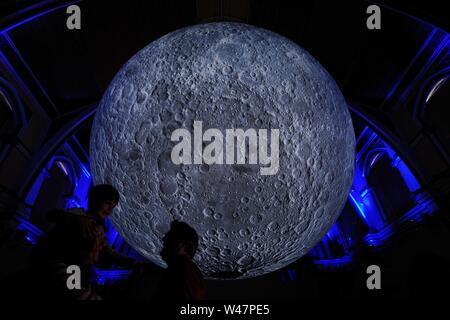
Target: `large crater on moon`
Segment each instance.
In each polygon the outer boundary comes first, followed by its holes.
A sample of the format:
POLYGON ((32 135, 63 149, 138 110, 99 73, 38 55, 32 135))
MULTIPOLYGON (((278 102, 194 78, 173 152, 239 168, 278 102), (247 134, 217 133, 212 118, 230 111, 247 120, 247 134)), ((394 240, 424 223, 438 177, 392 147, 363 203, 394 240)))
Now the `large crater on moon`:
POLYGON ((112 218, 113 225, 131 246, 154 263, 165 266, 159 254, 162 247, 162 238, 173 219, 185 221, 199 232, 200 244, 195 260, 207 278, 246 278, 260 275, 279 269, 306 254, 332 227, 345 204, 353 178, 355 137, 350 116, 344 99, 333 79, 319 63, 298 45, 275 33, 248 25, 232 23, 214 23, 194 26, 175 31, 151 43, 130 59, 113 79, 98 108, 92 129, 90 151, 94 183, 111 183, 120 191, 121 200, 112 218), (174 144, 170 138, 174 129, 185 128, 193 133, 193 121, 203 121, 203 130, 209 128, 280 129, 279 170, 276 175, 260 175, 260 165, 226 165, 212 164, 174 165, 169 157, 174 144))

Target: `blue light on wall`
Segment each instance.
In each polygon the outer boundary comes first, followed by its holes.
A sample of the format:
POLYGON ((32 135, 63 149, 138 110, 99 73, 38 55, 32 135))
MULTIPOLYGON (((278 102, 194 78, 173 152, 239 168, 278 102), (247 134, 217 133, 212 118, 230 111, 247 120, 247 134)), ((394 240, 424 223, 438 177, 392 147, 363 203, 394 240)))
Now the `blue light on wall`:
POLYGON ((103 270, 95 268, 94 268, 93 272, 93 276, 91 280, 100 285, 106 285, 117 284, 118 282, 122 282, 128 279, 131 275, 133 271, 131 270, 103 270))
POLYGON ((376 229, 381 228, 384 224, 382 210, 375 198, 373 191, 369 186, 366 176, 366 172, 363 167, 360 167, 359 163, 366 164, 363 154, 372 152, 369 147, 377 142, 376 135, 367 127, 363 132, 364 137, 361 141, 365 141, 361 150, 357 152, 356 159, 357 158, 352 188, 349 196, 349 200, 355 210, 369 228, 370 229, 376 229))
POLYGON ((367 221, 367 218, 364 212, 364 210, 361 203, 358 202, 355 198, 351 192, 349 195, 349 198, 351 202, 356 209, 357 213, 366 221, 367 221))
POLYGON ((398 219, 377 232, 369 233, 364 237, 364 241, 370 246, 379 246, 383 245, 386 241, 394 235, 405 226, 409 223, 413 223, 422 221, 427 215, 431 215, 438 209, 436 205, 433 201, 429 196, 423 195, 419 203, 406 213, 398 219))
POLYGON ((65 143, 57 154, 51 158, 47 164, 43 169, 29 191, 24 202, 31 206, 35 203, 43 182, 45 179, 50 177, 49 173, 52 167, 56 164, 68 178, 73 188, 73 193, 66 201, 65 208, 87 208, 87 196, 89 188, 91 184, 91 175, 87 169, 85 164, 80 160, 68 143, 65 143))
POLYGON ((392 161, 392 166, 396 168, 397 168, 409 190, 412 193, 420 189, 421 186, 411 171, 404 162, 387 143, 385 145, 387 153, 392 161))
POLYGON ((350 264, 354 261, 355 255, 356 254, 352 251, 345 255, 344 256, 330 259, 320 259, 314 260, 314 264, 315 264, 320 267, 329 267, 336 268, 345 266, 350 264))
MULTIPOLYGON (((366 127, 357 140, 359 149, 356 155, 356 164, 354 180, 348 199, 361 219, 369 227, 369 233, 363 237, 363 242, 370 246, 381 246, 390 238, 403 229, 409 223, 421 222, 425 216, 431 215, 438 209, 429 195, 421 191, 421 185, 406 164, 396 152, 370 128, 366 127), (378 162, 382 155, 387 155, 391 162, 392 167, 398 170, 410 193, 414 195, 415 203, 414 207, 406 212, 399 218, 392 222, 386 221, 382 208, 378 202, 376 193, 369 185, 366 178, 373 166, 378 162)), ((314 260, 315 264, 321 267, 341 267, 352 263, 357 250, 344 245, 346 236, 338 230, 338 221, 323 239, 320 244, 311 251, 312 255, 318 258, 314 260), (346 253, 340 257, 333 257, 329 249, 330 241, 334 241, 342 245, 346 253)))
POLYGON ((297 273, 295 269, 287 269, 286 273, 282 272, 279 276, 280 276, 280 280, 282 283, 295 282, 297 281, 297 273))
POLYGON ((25 233, 25 239, 31 243, 33 245, 36 243, 37 239, 43 235, 43 231, 38 228, 28 221, 28 220, 21 217, 17 217, 19 224, 17 228, 17 230, 24 231, 25 233))
MULTIPOLYGON (((357 141, 364 142, 364 134, 366 142, 357 153, 357 167, 355 171, 354 186, 349 196, 350 201, 358 213, 364 219, 370 230, 381 230, 386 227, 386 222, 383 216, 382 208, 377 202, 376 196, 373 191, 368 185, 366 178, 371 169, 383 154, 387 155, 391 161, 391 166, 397 169, 411 194, 416 194, 416 201, 418 207, 424 196, 419 193, 421 188, 420 184, 412 172, 398 154, 393 150, 391 146, 382 139, 367 126, 357 141)), ((429 212, 423 212, 424 215, 429 212)))

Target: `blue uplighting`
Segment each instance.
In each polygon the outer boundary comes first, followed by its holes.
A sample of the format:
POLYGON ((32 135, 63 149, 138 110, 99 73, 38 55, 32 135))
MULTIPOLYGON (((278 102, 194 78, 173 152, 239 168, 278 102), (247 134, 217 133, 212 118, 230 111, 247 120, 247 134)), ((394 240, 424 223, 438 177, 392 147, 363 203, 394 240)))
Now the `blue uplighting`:
POLYGON ((366 216, 364 212, 364 210, 361 205, 354 197, 350 192, 349 197, 353 205, 356 207, 358 214, 360 214, 363 219, 366 220, 367 220, 366 216))
POLYGON ((414 192, 420 189, 421 188, 419 183, 411 171, 404 162, 387 143, 386 145, 386 149, 388 154, 392 161, 392 166, 398 169, 403 178, 404 181, 410 191, 410 192, 414 192))
POLYGON ((17 230, 24 231, 25 233, 25 239, 33 245, 35 244, 39 237, 43 236, 43 231, 27 220, 21 217, 16 217, 19 223, 17 230))
POLYGON ((132 273, 132 270, 102 270, 95 268, 94 269, 93 276, 92 280, 96 283, 100 285, 106 285, 117 284, 118 282, 122 282, 128 279, 132 273))
POLYGON ((345 266, 351 264, 354 260, 354 254, 355 253, 351 252, 344 256, 336 258, 330 259, 314 260, 314 264, 318 265, 320 267, 340 267, 345 266))
POLYGON ((87 178, 91 178, 91 174, 90 173, 83 164, 81 167, 81 169, 83 173, 87 178))
POLYGON ((288 269, 288 276, 291 282, 295 282, 297 279, 297 275, 295 270, 293 269, 288 269))
POLYGON ((430 198, 425 198, 422 202, 417 205, 406 213, 399 219, 395 221, 391 224, 387 225, 382 229, 377 232, 368 234, 364 237, 364 241, 370 246, 378 246, 382 245, 391 237, 397 233, 398 229, 404 226, 409 223, 422 221, 426 215, 432 215, 438 208, 430 198))
MULTIPOLYGON (((392 147, 383 140, 370 128, 366 127, 358 138, 357 143, 359 149, 356 155, 356 165, 353 186, 349 194, 349 200, 357 213, 369 228, 369 233, 362 239, 368 246, 381 246, 390 238, 404 228, 408 224, 421 221, 426 215, 431 215, 438 209, 430 197, 425 193, 420 193, 421 187, 419 182, 405 163, 392 147), (370 172, 371 167, 374 166, 384 153, 391 162, 392 167, 398 170, 409 191, 415 194, 415 204, 412 209, 405 213, 399 218, 391 222, 387 222, 382 211, 382 207, 376 201, 377 196, 375 191, 370 187, 366 177, 370 172)), ((322 267, 340 267, 351 263, 354 259, 355 252, 347 245, 343 235, 338 231, 337 222, 323 239, 321 246, 316 246, 314 255, 321 258, 314 260, 315 264, 322 267), (333 258, 329 258, 332 253, 328 247, 330 240, 342 245, 345 252, 344 256, 333 258)))

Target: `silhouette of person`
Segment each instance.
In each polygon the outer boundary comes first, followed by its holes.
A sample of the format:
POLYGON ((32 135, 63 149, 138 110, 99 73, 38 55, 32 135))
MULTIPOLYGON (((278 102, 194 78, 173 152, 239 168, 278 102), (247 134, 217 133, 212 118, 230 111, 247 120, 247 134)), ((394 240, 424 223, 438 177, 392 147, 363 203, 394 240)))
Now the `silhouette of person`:
POLYGON ((168 266, 164 271, 155 298, 159 300, 190 301, 203 300, 206 298, 206 286, 203 276, 201 272, 194 262, 193 258, 197 250, 198 244, 198 236, 196 231, 186 223, 175 220, 171 224, 171 228, 163 238, 163 248, 161 252, 161 256, 168 266))
POLYGON ((30 261, 31 277, 31 289, 36 291, 34 295, 37 299, 78 300, 97 300, 101 299, 90 284, 91 268, 95 264, 102 249, 104 236, 102 228, 97 228, 94 236, 86 236, 83 234, 82 225, 75 223, 69 223, 65 225, 59 225, 38 239, 32 253, 30 261), (71 288, 67 285, 69 278, 72 274, 68 271, 68 266, 76 266, 80 269, 79 276, 80 287, 75 288, 71 288))
MULTIPOLYGON (((87 212, 79 208, 68 210, 71 214, 69 214, 65 211, 59 211, 53 212, 53 220, 58 224, 76 223, 80 225, 84 237, 95 237, 99 227, 103 229, 103 234, 107 233, 105 220, 113 214, 113 210, 119 202, 120 197, 119 193, 113 186, 106 184, 100 184, 91 188, 88 194, 88 205, 87 212)), ((102 242, 102 249, 99 255, 98 263, 100 266, 111 265, 113 264, 125 268, 132 268, 140 274, 143 270, 143 263, 137 261, 119 253, 109 246, 104 235, 102 242)))

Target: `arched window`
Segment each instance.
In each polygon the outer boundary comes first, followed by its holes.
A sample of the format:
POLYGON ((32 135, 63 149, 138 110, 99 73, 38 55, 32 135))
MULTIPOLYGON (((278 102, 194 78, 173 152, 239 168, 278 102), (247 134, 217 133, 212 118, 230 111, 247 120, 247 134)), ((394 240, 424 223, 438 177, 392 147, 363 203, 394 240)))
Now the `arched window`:
POLYGON ((428 87, 421 110, 420 117, 429 132, 434 135, 438 142, 442 147, 447 156, 450 157, 450 122, 448 117, 442 115, 447 115, 450 107, 450 70, 447 70, 447 73, 437 76, 428 87))
POLYGON ((0 76, 0 163, 3 158, 3 152, 6 146, 16 142, 16 137, 26 120, 22 104, 16 93, 14 88, 4 79, 0 76))
POLYGON ((30 221, 44 231, 52 227, 52 223, 47 220, 47 214, 50 209, 61 209, 65 208, 67 199, 73 194, 77 178, 70 160, 60 156, 53 157, 48 166, 43 169, 43 181, 42 181, 33 205, 30 215, 30 221))
POLYGON ((391 159, 387 153, 380 153, 372 158, 370 170, 368 170, 366 177, 369 183, 375 192, 386 216, 389 221, 386 221, 389 223, 394 221, 415 205, 413 197, 398 169, 394 167, 391 159))

